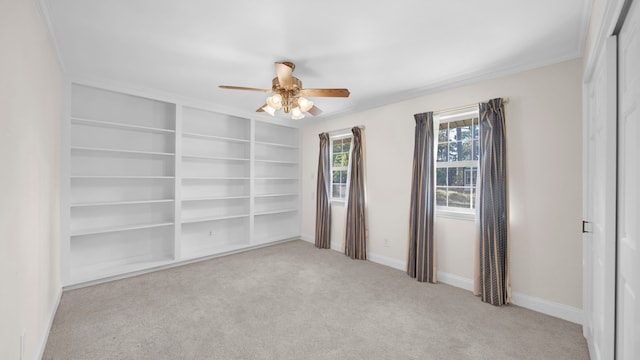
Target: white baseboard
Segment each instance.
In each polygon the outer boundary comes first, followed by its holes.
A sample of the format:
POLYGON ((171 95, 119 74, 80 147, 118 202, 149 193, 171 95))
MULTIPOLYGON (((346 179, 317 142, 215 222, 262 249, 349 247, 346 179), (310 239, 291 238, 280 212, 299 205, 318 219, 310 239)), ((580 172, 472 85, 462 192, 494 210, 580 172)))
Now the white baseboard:
POLYGON ((38 355, 37 359, 42 359, 46 346, 48 339, 56 313, 60 303, 63 291, 61 286, 58 290, 55 300, 50 310, 49 315, 48 323, 40 341, 38 355))
POLYGON ((368 260, 369 260, 376 263, 387 266, 392 267, 392 268, 404 271, 406 270, 406 262, 379 255, 373 253, 369 253, 368 256, 368 260))
POLYGON ((301 236, 300 234, 300 239, 307 242, 311 243, 315 243, 313 235, 308 235, 302 234, 301 236))
POLYGON ((467 278, 452 274, 441 272, 439 271, 437 274, 439 282, 470 291, 473 291, 473 283, 472 279, 467 278))
POLYGON ((512 296, 512 303, 519 306, 538 312, 572 322, 581 325, 583 322, 583 313, 581 309, 543 299, 534 297, 513 291, 512 296))
MULTIPOLYGON (((558 318, 578 324, 582 325, 583 314, 581 309, 576 308, 566 305, 516 292, 512 292, 512 304, 558 318)), ((438 281, 449 285, 464 289, 469 291, 473 291, 473 280, 467 278, 442 272, 438 272, 438 281)))

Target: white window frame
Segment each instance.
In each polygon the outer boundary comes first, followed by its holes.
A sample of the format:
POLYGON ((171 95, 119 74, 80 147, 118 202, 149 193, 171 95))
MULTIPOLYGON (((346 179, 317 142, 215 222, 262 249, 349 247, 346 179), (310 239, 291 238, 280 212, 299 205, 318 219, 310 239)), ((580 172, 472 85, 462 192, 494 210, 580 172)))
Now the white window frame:
MULTIPOLYGON (((439 143, 439 136, 438 138, 440 124, 473 118, 479 118, 479 110, 477 106, 468 106, 470 107, 461 108, 454 111, 443 112, 434 114, 434 151, 436 174, 436 184, 437 182, 437 169, 441 168, 464 167, 469 167, 478 169, 479 165, 479 160, 452 161, 442 162, 437 162, 437 151, 439 143)), ((436 206, 436 214, 437 216, 469 220, 475 220, 476 210, 476 204, 473 202, 473 208, 462 208, 446 206, 436 206)), ((477 179, 476 181, 476 192, 477 190, 477 179)))
POLYGON ((350 133, 345 133, 333 135, 330 136, 330 174, 331 178, 330 185, 330 196, 332 203, 344 204, 348 195, 349 180, 349 171, 351 160, 351 156, 353 144, 353 134, 349 132, 350 133), (349 149, 348 156, 347 166, 345 167, 334 168, 333 163, 333 146, 335 140, 341 140, 349 138, 350 139, 351 145, 349 149), (346 170, 347 172, 346 192, 344 198, 340 197, 334 197, 333 192, 333 174, 334 170, 346 170))

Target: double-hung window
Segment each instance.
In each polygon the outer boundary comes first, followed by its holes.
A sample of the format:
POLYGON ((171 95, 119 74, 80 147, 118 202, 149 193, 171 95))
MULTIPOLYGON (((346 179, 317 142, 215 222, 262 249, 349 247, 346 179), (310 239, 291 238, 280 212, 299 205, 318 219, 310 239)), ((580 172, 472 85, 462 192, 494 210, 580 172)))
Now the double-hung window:
POLYGON ((347 193, 347 181, 350 151, 352 140, 352 134, 346 134, 344 135, 338 135, 331 138, 331 173, 332 177, 331 186, 331 199, 335 201, 344 201, 347 193))
POLYGON ((475 214, 477 176, 479 153, 478 155, 479 146, 478 111, 477 107, 472 107, 458 111, 439 114, 434 117, 434 121, 437 131, 436 170, 436 207, 445 213, 466 213, 475 214))

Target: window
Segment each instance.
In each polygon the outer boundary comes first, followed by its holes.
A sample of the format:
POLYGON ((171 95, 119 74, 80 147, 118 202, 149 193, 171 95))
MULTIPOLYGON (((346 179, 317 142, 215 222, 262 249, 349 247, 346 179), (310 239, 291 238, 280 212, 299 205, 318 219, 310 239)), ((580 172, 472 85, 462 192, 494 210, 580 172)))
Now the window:
POLYGON ((440 114, 434 118, 437 129, 436 174, 436 205, 440 210, 471 213, 475 213, 475 202, 479 149, 478 139, 479 135, 478 122, 478 108, 469 108, 455 113, 440 114))
POLYGON ((332 179, 331 190, 331 200, 344 201, 347 193, 347 182, 349 159, 350 150, 352 139, 352 135, 343 135, 341 136, 336 136, 331 138, 331 157, 332 161, 331 166, 332 179))

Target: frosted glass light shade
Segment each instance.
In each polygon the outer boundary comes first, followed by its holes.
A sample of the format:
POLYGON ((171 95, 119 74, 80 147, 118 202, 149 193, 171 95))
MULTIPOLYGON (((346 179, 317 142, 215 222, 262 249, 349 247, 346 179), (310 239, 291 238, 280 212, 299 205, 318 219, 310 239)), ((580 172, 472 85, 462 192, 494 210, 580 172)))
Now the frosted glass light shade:
POLYGON ((266 112, 272 116, 276 115, 275 114, 276 109, 267 104, 261 108, 266 112))
POLYGON ((300 108, 301 107, 294 107, 292 110, 292 114, 291 118, 295 120, 298 120, 304 118, 305 116, 302 112, 300 108))
POLYGON ((275 94, 274 96, 268 97, 266 101, 268 105, 272 108, 276 110, 280 109, 282 106, 282 96, 279 94, 275 94))
POLYGON ((311 101, 303 97, 299 97, 297 102, 301 110, 301 111, 306 112, 310 110, 313 106, 315 104, 311 101))

